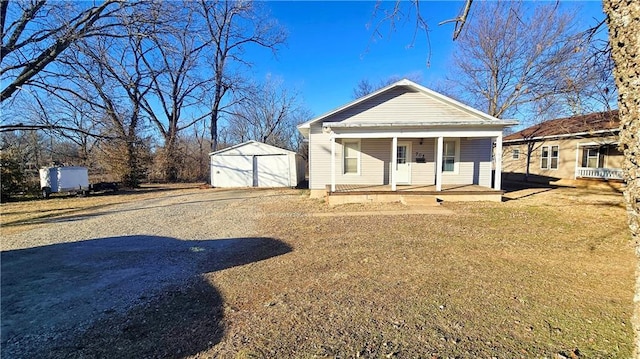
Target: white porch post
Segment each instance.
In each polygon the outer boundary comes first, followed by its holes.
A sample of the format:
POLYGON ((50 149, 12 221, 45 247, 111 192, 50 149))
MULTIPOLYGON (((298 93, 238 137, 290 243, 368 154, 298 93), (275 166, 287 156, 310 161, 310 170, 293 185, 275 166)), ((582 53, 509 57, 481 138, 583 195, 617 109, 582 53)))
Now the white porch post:
POLYGON ((435 158, 436 167, 436 191, 441 191, 442 189, 442 168, 443 146, 443 137, 441 136, 437 138, 436 159, 435 158))
POLYGON ((335 137, 333 135, 330 137, 331 153, 331 192, 335 192, 336 190, 336 173, 335 169, 336 163, 335 155, 336 151, 335 137))
POLYGON ((574 174, 574 180, 578 179, 577 178, 579 158, 579 153, 580 145, 578 142, 576 145, 576 156, 574 174))
POLYGON ((397 190, 396 178, 397 156, 397 136, 392 137, 392 148, 391 171, 390 175, 391 179, 391 188, 392 192, 397 190))
POLYGON ((501 190, 501 181, 502 159, 502 134, 496 137, 495 156, 494 190, 501 190))

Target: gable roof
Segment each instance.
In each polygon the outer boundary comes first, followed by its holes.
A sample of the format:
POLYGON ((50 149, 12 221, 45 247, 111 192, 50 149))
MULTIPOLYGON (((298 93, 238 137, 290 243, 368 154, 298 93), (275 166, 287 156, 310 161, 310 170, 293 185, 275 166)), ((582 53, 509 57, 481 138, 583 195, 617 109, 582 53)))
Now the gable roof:
MULTIPOLYGON (((365 102, 370 102, 380 96, 383 100, 382 105, 378 104, 377 107, 382 107, 386 101, 401 97, 394 97, 393 92, 402 89, 420 94, 423 100, 419 102, 424 108, 438 106, 437 112, 441 118, 444 113, 449 120, 436 122, 430 121, 413 121, 409 122, 396 119, 390 120, 385 123, 376 123, 376 125, 417 125, 421 126, 451 124, 475 123, 505 126, 517 124, 517 121, 499 119, 464 104, 406 79, 403 79, 344 105, 311 120, 297 126, 300 131, 307 138, 311 124, 321 121, 331 120, 337 128, 339 122, 353 122, 349 125, 371 125, 372 123, 365 120, 366 116, 360 116, 360 107, 369 108, 365 102), (352 117, 361 117, 353 121, 352 117), (351 112, 359 113, 355 115, 351 112)), ((415 101, 414 98, 407 101, 415 101)))
POLYGON ((295 152, 277 147, 253 140, 250 140, 243 143, 237 144, 233 146, 209 153, 209 156, 219 155, 232 156, 240 156, 245 155, 249 156, 254 155, 274 155, 295 153, 295 152))
POLYGON ((603 133, 610 133, 618 130, 620 123, 617 109, 611 111, 599 112, 589 114, 549 120, 522 130, 504 137, 503 142, 525 140, 530 140, 557 137, 568 137, 578 135, 585 135, 603 133))

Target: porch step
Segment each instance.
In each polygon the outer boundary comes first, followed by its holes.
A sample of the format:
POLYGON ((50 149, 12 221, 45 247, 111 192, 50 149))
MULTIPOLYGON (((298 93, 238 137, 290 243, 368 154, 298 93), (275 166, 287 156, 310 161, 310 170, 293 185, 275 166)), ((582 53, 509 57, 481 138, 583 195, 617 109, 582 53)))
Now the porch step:
POLYGON ((417 207, 434 206, 438 206, 439 202, 435 196, 425 195, 401 195, 401 203, 408 206, 417 207))

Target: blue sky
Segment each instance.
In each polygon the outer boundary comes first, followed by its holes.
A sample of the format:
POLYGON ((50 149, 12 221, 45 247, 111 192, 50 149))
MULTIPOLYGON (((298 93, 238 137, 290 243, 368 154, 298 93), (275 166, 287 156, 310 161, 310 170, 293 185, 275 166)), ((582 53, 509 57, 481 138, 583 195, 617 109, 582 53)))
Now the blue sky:
MULTIPOLYGON (((418 33, 414 46, 410 47, 415 27, 413 23, 401 22, 395 32, 389 32, 387 27, 383 28, 382 38, 372 39, 373 30, 367 28, 367 24, 371 23, 375 2, 371 1, 312 1, 276 1, 265 3, 271 13, 288 31, 288 44, 279 50, 276 58, 266 51, 255 52, 261 57, 254 60, 255 76, 263 78, 268 74, 280 77, 288 87, 297 89, 302 99, 313 115, 318 116, 352 100, 352 90, 361 79, 369 79, 373 84, 392 76, 418 75, 422 84, 428 87, 432 86, 444 77, 454 44, 452 40, 453 24, 438 26, 439 22, 456 17, 464 3, 463 1, 423 1, 421 5, 423 17, 428 21, 430 28, 431 56, 429 68, 427 62, 429 51, 424 33, 418 33)), ((574 8, 579 12, 579 20, 584 23, 584 28, 595 25, 597 21, 604 18, 601 1, 561 1, 561 6, 567 9, 574 8)), ((384 2, 384 6, 391 6, 394 2, 384 2)))

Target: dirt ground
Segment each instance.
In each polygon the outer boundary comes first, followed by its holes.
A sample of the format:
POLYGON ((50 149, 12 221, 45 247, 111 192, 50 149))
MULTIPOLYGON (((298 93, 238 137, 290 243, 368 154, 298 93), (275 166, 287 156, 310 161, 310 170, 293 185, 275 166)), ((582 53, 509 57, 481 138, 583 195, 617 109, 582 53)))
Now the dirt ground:
POLYGON ((629 357, 633 333, 628 322, 632 309, 634 255, 626 229, 621 195, 615 191, 562 188, 510 188, 503 203, 447 203, 424 212, 398 204, 345 205, 332 208, 298 190, 236 190, 202 189, 192 185, 142 189, 117 195, 2 204, 1 224, 2 358, 163 357, 538 357, 558 355, 584 357, 629 357))

